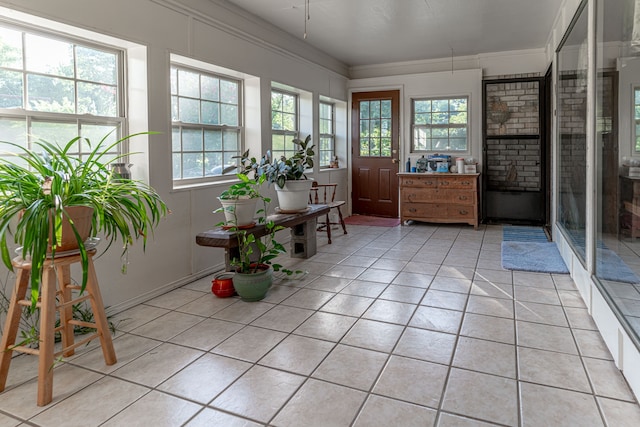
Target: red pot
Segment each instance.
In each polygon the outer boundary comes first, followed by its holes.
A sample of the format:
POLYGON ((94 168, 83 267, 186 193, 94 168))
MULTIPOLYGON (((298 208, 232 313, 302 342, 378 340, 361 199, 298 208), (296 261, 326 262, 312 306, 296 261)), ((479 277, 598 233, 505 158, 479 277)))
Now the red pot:
POLYGON ((233 281, 232 279, 234 274, 229 272, 224 272, 216 275, 212 281, 212 289, 213 294, 220 298, 224 298, 233 296, 235 294, 235 290, 233 286, 233 281))

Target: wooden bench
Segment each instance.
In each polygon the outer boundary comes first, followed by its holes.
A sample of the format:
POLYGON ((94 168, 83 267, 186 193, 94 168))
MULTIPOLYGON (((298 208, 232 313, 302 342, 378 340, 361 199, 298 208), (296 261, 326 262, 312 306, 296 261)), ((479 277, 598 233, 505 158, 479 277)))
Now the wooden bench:
MULTIPOLYGON (((329 212, 330 206, 323 204, 311 204, 307 211, 299 213, 284 213, 269 215, 266 221, 273 221, 277 225, 287 228, 291 228, 290 256, 296 258, 309 258, 317 252, 316 235, 316 218, 329 212)), ((196 237, 196 243, 201 246, 225 248, 225 267, 228 272, 232 270, 230 262, 235 257, 239 257, 236 233, 231 231, 225 230, 220 226, 213 229, 198 233, 196 237)), ((261 237, 267 234, 263 223, 245 231, 257 237, 261 237)))

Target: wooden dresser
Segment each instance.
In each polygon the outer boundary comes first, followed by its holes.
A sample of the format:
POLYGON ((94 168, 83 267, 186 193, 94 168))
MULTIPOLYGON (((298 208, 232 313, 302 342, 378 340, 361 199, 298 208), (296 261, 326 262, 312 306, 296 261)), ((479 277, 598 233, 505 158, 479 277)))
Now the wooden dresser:
POLYGON ((400 200, 401 222, 408 220, 413 220, 438 223, 468 223, 477 229, 479 221, 478 192, 479 173, 471 174, 436 173, 399 173, 400 183, 400 200))

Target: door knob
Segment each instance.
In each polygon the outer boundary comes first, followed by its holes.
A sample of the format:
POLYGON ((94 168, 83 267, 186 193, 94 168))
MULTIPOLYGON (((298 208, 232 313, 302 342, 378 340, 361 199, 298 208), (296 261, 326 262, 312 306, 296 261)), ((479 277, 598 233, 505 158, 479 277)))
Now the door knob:
POLYGON ((392 163, 395 163, 393 164, 398 163, 399 163, 399 159, 394 159, 396 158, 392 159, 392 163))

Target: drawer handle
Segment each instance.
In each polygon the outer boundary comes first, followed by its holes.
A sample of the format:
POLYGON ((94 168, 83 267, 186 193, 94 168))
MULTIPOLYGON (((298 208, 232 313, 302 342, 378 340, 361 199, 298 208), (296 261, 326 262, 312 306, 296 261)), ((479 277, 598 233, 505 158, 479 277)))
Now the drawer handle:
POLYGON ((432 186, 433 185, 433 181, 424 181, 424 184, 430 186, 432 186))
POLYGON ((448 186, 449 184, 449 182, 447 181, 443 181, 440 183, 444 186, 448 186))
POLYGON ((415 213, 417 211, 416 208, 409 208, 409 210, 408 208, 409 212, 415 213))
POLYGON ((413 184, 413 180, 405 180, 405 184, 409 185, 413 184))
POLYGON ((466 196, 462 195, 457 198, 460 200, 466 200, 469 198, 466 196))
POLYGON ((458 212, 462 215, 467 215, 468 213, 468 211, 466 210, 461 210, 458 212))
POLYGON ((471 182, 469 181, 461 181, 462 186, 463 185, 467 185, 467 186, 471 185, 471 182))

